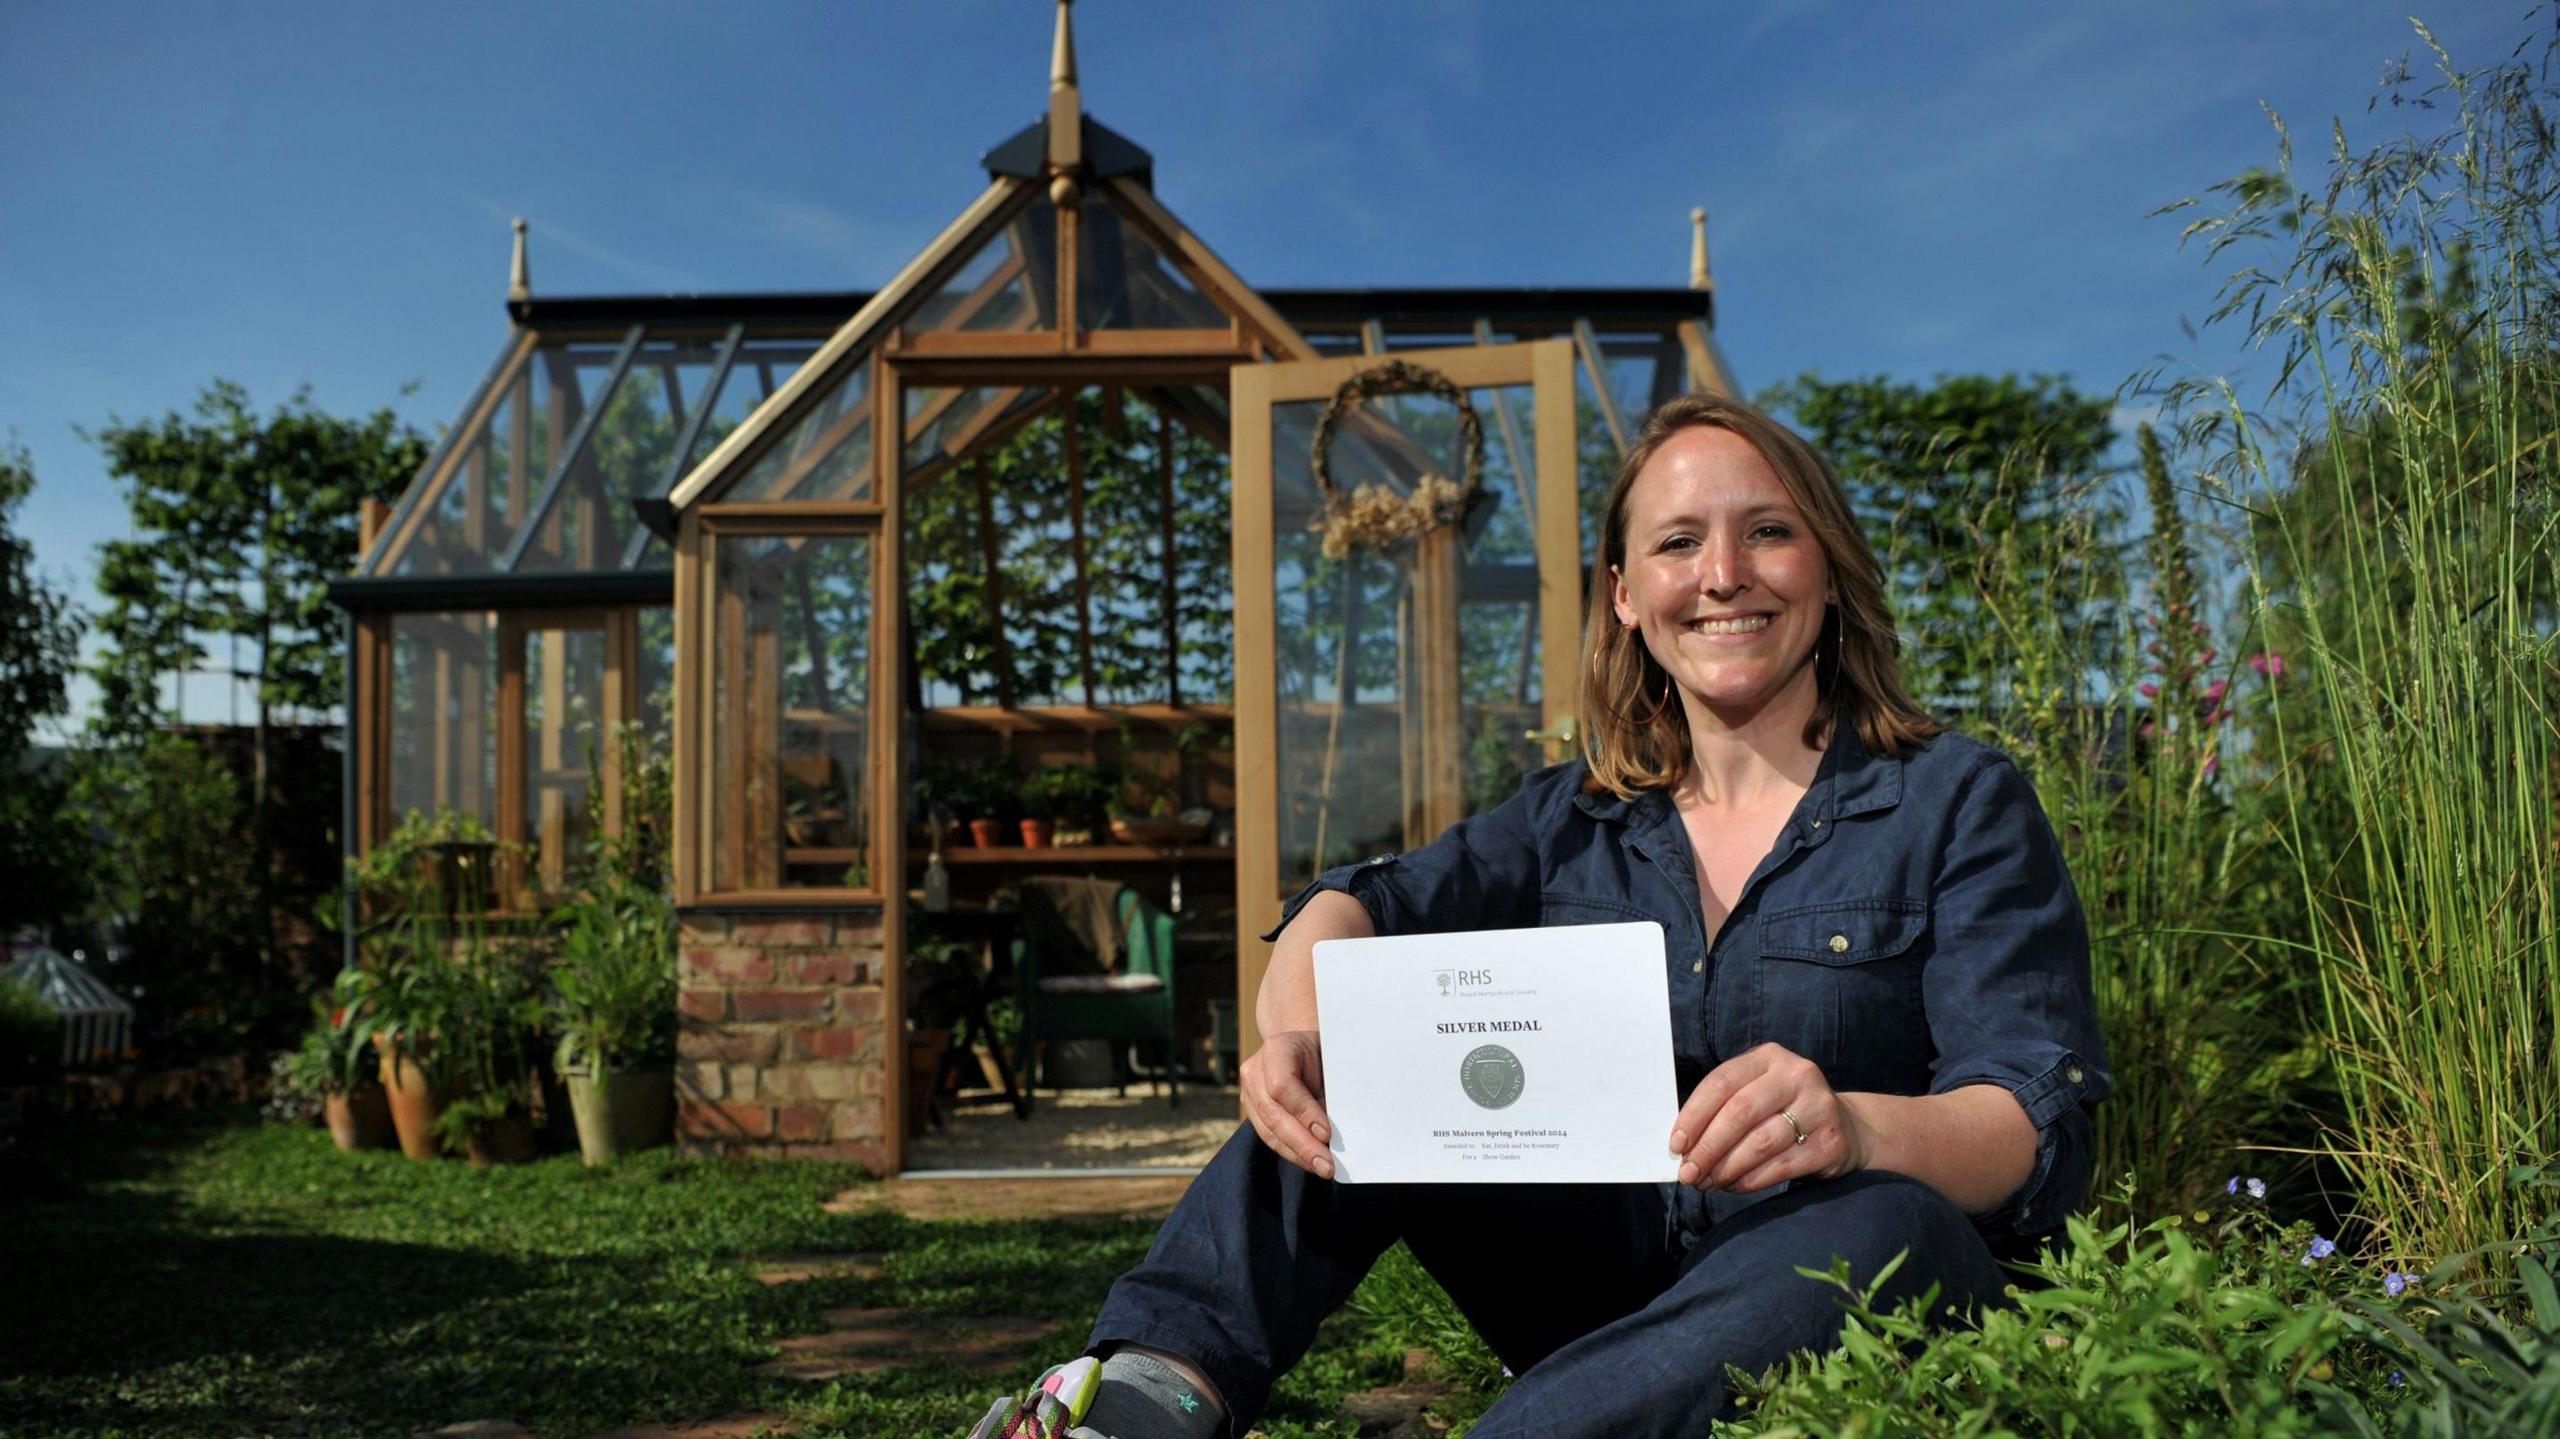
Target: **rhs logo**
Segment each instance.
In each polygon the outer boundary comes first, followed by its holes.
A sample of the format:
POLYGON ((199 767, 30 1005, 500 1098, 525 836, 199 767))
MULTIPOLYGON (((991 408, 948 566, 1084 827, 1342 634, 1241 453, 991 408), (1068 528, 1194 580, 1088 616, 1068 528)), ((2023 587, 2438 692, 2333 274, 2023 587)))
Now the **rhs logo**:
POLYGON ((1447 997, 1465 990, 1491 984, 1493 980, 1492 972, 1488 969, 1436 970, 1437 983, 1443 996, 1447 997))

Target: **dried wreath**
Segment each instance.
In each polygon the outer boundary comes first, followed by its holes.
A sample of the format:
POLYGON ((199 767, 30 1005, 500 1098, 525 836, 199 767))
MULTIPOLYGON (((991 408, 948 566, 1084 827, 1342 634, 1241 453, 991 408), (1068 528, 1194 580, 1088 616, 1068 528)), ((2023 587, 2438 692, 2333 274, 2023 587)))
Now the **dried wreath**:
POLYGON ((1338 388, 1315 427, 1311 447, 1311 471, 1324 505, 1310 528, 1321 530, 1323 554, 1338 558, 1355 546, 1379 551, 1462 518, 1480 496, 1485 443, 1480 419, 1463 391, 1440 372, 1402 360, 1388 360, 1355 374, 1338 388), (1401 495, 1379 484, 1363 484, 1345 496, 1331 475, 1330 453, 1338 425, 1354 405, 1374 397, 1396 394, 1430 394, 1454 407, 1460 424, 1464 470, 1460 482, 1434 472, 1422 473, 1409 492, 1401 495))

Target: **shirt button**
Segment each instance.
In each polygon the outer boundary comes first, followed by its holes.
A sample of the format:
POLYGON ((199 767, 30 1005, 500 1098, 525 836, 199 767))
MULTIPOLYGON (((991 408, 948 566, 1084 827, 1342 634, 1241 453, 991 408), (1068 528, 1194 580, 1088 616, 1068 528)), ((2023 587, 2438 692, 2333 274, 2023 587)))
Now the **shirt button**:
POLYGON ((1699 961, 1693 961, 1692 970, 1693 974, 1703 973, 1703 960, 1699 961))
POLYGON ((1370 859, 1367 863, 1372 866, 1382 865, 1390 862, 1393 856, 1388 854, 1380 854, 1370 859))
POLYGON ((1835 934, 1828 940, 1828 947, 1834 953, 1844 953, 1850 948, 1850 943, 1845 935, 1835 934))
POLYGON ((2084 1079, 2084 1072, 2081 1066, 2075 1064, 2068 1067, 2065 1072, 2067 1080, 2071 1083, 2076 1085, 2082 1083, 2084 1079))
POLYGON ((1823 825, 1823 821, 1818 818, 1811 820, 1811 828, 1819 830, 1823 825))

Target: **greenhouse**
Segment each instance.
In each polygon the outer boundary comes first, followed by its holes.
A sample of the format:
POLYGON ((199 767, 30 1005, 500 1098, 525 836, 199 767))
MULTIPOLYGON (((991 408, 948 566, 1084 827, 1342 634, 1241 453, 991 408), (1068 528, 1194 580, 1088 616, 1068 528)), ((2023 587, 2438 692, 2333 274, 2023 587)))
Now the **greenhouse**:
POLYGON ((1321 867, 1425 842, 1568 750, 1591 512, 1642 415, 1683 387, 1732 388, 1715 340, 1702 215, 1692 211, 1687 284, 1657 288, 1255 290, 1155 194, 1150 153, 1083 113, 1065 7, 1059 8, 1047 115, 984 153, 979 196, 876 292, 555 298, 535 295, 520 223, 499 356, 403 499, 364 516, 362 560, 332 591, 350 619, 349 853, 358 858, 411 815, 465 816, 504 848, 493 908, 535 914, 575 879, 586 846, 624 824, 621 726, 672 760, 672 881, 683 928, 680 1131, 695 1148, 849 1156, 891 1173, 904 1165, 910 1088, 942 1076, 903 1055, 928 995, 917 955, 996 937, 989 898, 1045 876, 1095 879, 1135 894, 1127 914, 1170 916, 1145 963, 1056 1005, 1022 1040, 1116 1001, 1161 993, 1141 1032, 1168 1069, 1253 1051, 1252 998, 1280 905, 1321 867))

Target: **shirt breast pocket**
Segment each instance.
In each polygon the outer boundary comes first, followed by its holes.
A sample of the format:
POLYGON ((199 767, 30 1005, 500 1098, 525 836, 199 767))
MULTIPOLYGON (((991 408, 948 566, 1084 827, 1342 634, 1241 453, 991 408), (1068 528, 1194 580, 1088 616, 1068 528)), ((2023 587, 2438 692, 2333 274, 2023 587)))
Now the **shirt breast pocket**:
POLYGON ((1917 1093, 1926 1089, 1929 1046, 1921 977, 1929 915, 1926 902, 1900 898, 1881 898, 1795 907, 1762 916, 1755 990, 1764 1036, 1818 1063, 1835 1089, 1917 1093))

